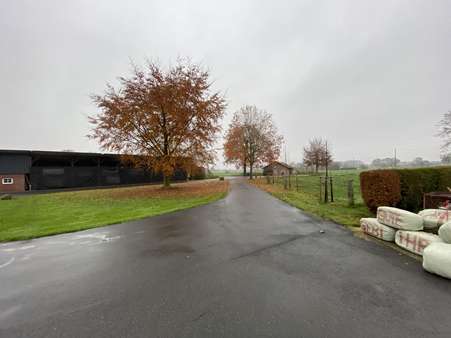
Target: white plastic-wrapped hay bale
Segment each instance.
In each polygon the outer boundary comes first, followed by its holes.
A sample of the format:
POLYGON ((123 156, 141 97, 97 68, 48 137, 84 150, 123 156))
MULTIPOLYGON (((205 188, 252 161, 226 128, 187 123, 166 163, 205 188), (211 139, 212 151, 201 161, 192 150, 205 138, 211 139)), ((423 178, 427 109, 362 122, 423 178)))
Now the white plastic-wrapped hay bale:
POLYGON ((414 213, 400 209, 391 207, 379 207, 377 211, 377 220, 381 223, 390 227, 402 230, 410 230, 415 231, 423 229, 423 221, 422 217, 414 213))
POLYGON ((392 228, 380 223, 376 218, 363 218, 360 220, 361 228, 365 233, 370 235, 386 241, 394 242, 396 230, 392 228))
POLYGON ((427 271, 441 276, 446 278, 451 279, 451 244, 436 242, 438 243, 432 243, 425 248, 423 255, 423 268, 427 271))
POLYGON ((451 220, 451 211, 447 210, 437 209, 427 209, 420 212, 419 213, 419 217, 420 215, 423 219, 424 223, 424 228, 427 229, 434 229, 442 225, 450 220, 451 220))
POLYGON ((410 231, 398 230, 395 237, 395 241, 397 245, 415 254, 422 255, 425 248, 429 245, 434 242, 443 242, 439 236, 433 234, 420 231, 410 231))
POLYGON ((440 227, 438 231, 439 237, 446 243, 451 244, 451 221, 446 223, 441 226, 440 227))

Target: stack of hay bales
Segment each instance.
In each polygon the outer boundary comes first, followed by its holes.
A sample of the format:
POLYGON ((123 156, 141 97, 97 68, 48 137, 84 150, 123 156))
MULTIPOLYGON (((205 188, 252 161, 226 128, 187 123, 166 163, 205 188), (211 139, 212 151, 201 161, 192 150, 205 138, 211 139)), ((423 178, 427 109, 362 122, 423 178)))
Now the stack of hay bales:
POLYGON ((426 271, 451 279, 451 220, 450 222, 451 211, 447 210, 439 210, 435 215, 439 215, 437 224, 439 225, 438 234, 442 241, 441 243, 433 243, 426 248, 425 249, 423 255, 423 267, 426 271))
POLYGON ((424 221, 422 216, 411 212, 391 207, 379 207, 377 210, 377 219, 365 218, 361 219, 361 227, 364 232, 370 235, 387 241, 394 242, 399 246, 409 251, 418 255, 422 255, 425 247, 434 242, 442 242, 439 236, 422 231, 424 227, 424 221))
POLYGON ((422 231, 424 227, 424 222, 423 217, 414 213, 407 211, 391 207, 379 207, 377 213, 377 218, 379 222, 395 229, 397 229, 395 237, 395 243, 399 246, 415 254, 422 255, 425 248, 433 242, 442 242, 439 236, 422 231))
POLYGON ((440 226, 451 220, 451 211, 449 210, 437 209, 427 209, 420 212, 419 211, 419 216, 423 217, 424 227, 427 230, 436 231, 440 226))
POLYGON ((433 209, 424 210, 417 214, 407 211, 391 207, 379 207, 377 211, 377 218, 361 218, 361 227, 364 232, 370 235, 386 241, 394 242, 400 247, 418 255, 423 256, 423 268, 427 271, 451 279, 451 211, 447 210, 433 209), (438 235, 430 232, 437 232, 438 229, 438 235), (427 232, 421 230, 427 230, 427 232))
POLYGON ((362 218, 360 221, 361 227, 364 232, 370 235, 388 242, 395 242, 395 236, 396 230, 390 227, 380 223, 377 218, 362 218))

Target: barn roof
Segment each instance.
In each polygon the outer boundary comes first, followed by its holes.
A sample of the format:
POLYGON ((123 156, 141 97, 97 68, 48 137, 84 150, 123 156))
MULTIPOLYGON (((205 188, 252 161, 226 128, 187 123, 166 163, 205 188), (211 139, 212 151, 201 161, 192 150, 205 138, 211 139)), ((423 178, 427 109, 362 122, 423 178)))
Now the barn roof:
POLYGON ((84 152, 64 151, 52 151, 30 150, 24 150, 4 149, 0 149, 0 155, 21 155, 36 156, 40 155, 55 156, 60 156, 83 157, 102 157, 120 156, 119 154, 103 153, 84 152))
POLYGON ((275 164, 278 164, 288 169, 294 169, 293 167, 283 162, 278 161, 274 161, 272 162, 266 166, 262 168, 264 169, 271 166, 275 164))

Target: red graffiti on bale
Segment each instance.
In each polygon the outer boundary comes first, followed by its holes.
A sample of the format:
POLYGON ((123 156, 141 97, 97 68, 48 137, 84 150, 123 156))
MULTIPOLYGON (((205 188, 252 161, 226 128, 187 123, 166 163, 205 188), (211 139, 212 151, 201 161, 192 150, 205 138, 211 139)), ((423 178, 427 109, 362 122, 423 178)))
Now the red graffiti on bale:
POLYGON ((361 225, 364 232, 365 232, 371 235, 379 238, 383 238, 384 232, 382 228, 377 228, 377 227, 372 225, 365 222, 364 221, 361 225))
POLYGON ((420 254, 422 254, 425 247, 426 247, 432 242, 420 237, 420 236, 402 232, 399 232, 398 236, 399 238, 399 244, 404 246, 409 249, 420 254))
POLYGON ((447 210, 437 210, 435 216, 438 218, 439 224, 443 224, 448 222, 449 220, 449 211, 447 210))
POLYGON ((378 210, 378 218, 381 223, 389 225, 400 227, 401 223, 401 215, 398 213, 391 211, 393 212, 387 212, 383 210, 378 210))

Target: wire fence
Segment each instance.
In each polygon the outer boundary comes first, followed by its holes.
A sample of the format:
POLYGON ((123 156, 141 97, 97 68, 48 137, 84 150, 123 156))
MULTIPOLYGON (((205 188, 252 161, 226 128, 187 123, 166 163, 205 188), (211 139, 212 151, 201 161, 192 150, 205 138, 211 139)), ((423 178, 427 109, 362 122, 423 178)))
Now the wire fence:
POLYGON ((294 192, 305 193, 315 197, 322 202, 342 202, 351 205, 363 203, 360 192, 360 183, 358 173, 346 173, 348 174, 335 175, 326 177, 318 175, 300 175, 278 176, 263 176, 256 178, 257 182, 260 184, 274 185, 286 190, 294 192))

